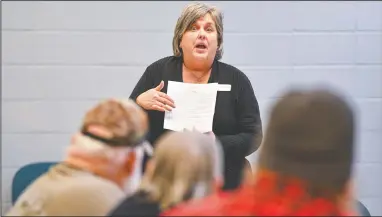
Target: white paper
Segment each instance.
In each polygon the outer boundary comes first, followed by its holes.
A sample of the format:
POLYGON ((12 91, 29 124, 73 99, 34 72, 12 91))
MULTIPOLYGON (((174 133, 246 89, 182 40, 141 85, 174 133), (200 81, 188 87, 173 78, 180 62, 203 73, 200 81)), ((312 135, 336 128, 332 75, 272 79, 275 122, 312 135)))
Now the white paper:
POLYGON ((180 82, 168 81, 167 95, 169 95, 174 101, 176 108, 173 108, 171 112, 165 111, 164 128, 175 131, 183 131, 186 129, 191 131, 195 129, 200 132, 204 133, 212 131, 213 119, 215 111, 215 107, 218 88, 218 83, 200 84, 193 84, 180 82))

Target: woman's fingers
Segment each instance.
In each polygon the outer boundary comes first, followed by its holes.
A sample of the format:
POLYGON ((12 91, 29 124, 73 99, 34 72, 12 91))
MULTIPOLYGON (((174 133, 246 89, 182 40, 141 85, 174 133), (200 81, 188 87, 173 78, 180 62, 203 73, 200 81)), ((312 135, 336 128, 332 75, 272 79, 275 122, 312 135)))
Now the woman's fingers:
POLYGON ((165 93, 164 95, 160 93, 158 93, 154 94, 154 98, 153 96, 155 102, 159 102, 165 105, 168 105, 165 107, 170 109, 172 108, 175 108, 175 106, 173 102, 174 101, 169 100, 169 98, 165 93))
POLYGON ((166 110, 164 108, 155 104, 153 104, 152 107, 153 110, 161 111, 164 112, 166 110))
POLYGON ((159 98, 157 99, 161 100, 161 102, 172 107, 173 108, 175 108, 175 106, 174 102, 167 94, 160 92, 159 93, 159 98))
POLYGON ((153 107, 153 109, 160 111, 171 111, 172 109, 171 107, 163 103, 158 100, 156 101, 155 102, 152 107, 153 107))
POLYGON ((157 97, 157 102, 159 102, 164 105, 167 106, 165 107, 171 109, 175 107, 173 103, 172 103, 166 99, 161 97, 159 97, 158 99, 157 97))
POLYGON ((154 109, 160 111, 171 111, 173 107, 174 109, 175 107, 173 100, 166 94, 158 91, 157 92, 153 94, 153 102, 152 109, 154 109))

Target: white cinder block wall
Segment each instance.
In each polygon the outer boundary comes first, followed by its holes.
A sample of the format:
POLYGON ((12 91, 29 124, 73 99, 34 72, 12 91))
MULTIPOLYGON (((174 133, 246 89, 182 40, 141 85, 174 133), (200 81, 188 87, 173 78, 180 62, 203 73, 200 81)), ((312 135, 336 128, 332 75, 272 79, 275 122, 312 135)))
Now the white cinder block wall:
MULTIPOLYGON (((178 16, 187 2, 70 2, 2 2, 2 176, 2 199, 3 213, 10 204, 10 188, 12 178, 18 168, 30 162, 61 160, 71 135, 78 127, 85 111, 99 100, 108 97, 127 97, 147 65, 160 58, 172 54, 171 42, 174 27, 178 16)), ((382 2, 212 2, 225 12, 225 32, 224 38, 225 50, 223 61, 235 65, 246 73, 251 81, 259 101, 265 127, 269 107, 283 89, 292 84, 313 84, 317 82, 333 84, 353 98, 357 107, 357 163, 355 167, 357 195, 369 208, 373 215, 382 215, 382 188, 380 182, 382 178, 382 9, 382 2)))

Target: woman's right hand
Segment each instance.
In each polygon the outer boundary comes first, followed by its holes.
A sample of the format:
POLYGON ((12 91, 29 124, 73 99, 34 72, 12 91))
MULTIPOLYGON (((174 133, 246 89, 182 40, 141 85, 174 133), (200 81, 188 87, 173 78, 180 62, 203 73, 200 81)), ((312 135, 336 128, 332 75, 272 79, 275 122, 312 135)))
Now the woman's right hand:
POLYGON ((147 110, 155 110, 164 112, 165 111, 171 111, 175 106, 174 101, 166 94, 162 92, 161 91, 164 86, 164 81, 161 81, 159 85, 157 87, 150 89, 143 93, 138 96, 136 100, 137 104, 147 110))

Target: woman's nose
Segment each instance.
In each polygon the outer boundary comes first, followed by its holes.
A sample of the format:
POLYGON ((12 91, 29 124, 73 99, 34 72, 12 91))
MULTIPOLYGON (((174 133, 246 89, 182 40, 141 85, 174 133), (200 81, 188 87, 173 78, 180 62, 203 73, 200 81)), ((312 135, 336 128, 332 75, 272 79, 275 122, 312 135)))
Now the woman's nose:
POLYGON ((198 38, 205 38, 206 35, 204 30, 200 30, 198 36, 198 38))

